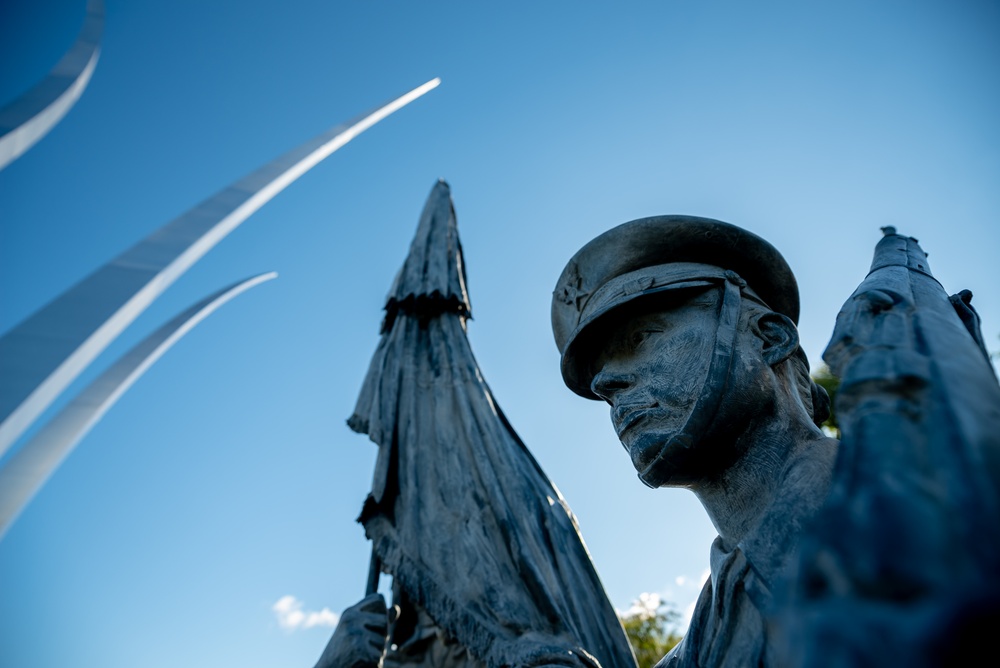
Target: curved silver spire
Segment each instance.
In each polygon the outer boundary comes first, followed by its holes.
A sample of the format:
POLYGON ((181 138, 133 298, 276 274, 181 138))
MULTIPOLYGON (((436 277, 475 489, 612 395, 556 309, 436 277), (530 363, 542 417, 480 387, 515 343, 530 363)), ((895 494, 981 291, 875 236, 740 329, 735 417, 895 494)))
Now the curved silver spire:
POLYGON ((305 172, 372 125, 439 85, 440 79, 436 78, 381 106, 335 127, 283 155, 221 191, 159 229, 76 284, 0 338, 0 457, 15 441, 89 363, 165 289, 243 221, 305 172))
POLYGON ((256 285, 275 278, 278 274, 271 272, 246 279, 212 294, 181 313, 144 339, 90 384, 16 452, 0 469, 0 539, 38 490, 84 436, 148 368, 191 329, 225 303, 256 285))
POLYGON ((88 0, 85 21, 76 41, 45 78, 20 97, 0 109, 0 170, 29 149, 52 129, 66 114, 81 96, 89 82, 98 60, 104 21, 104 0, 88 0))

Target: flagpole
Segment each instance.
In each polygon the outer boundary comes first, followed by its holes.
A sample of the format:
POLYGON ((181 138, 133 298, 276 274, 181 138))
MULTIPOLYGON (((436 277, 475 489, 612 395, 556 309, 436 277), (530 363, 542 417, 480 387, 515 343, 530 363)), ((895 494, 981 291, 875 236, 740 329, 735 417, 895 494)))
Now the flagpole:
POLYGON ((370 562, 365 595, 368 596, 377 592, 380 578, 381 563, 376 553, 373 545, 370 562))

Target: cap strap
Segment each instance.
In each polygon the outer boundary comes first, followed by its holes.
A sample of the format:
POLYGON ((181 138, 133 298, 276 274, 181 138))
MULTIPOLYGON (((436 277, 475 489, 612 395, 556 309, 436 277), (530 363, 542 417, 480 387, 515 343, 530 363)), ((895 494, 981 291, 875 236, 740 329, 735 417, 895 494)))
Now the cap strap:
POLYGON ((700 442, 716 417, 729 381, 730 373, 737 337, 737 330, 741 306, 741 292, 746 290, 744 281, 733 272, 727 272, 723 286, 723 297, 719 312, 719 321, 708 372, 697 401, 690 413, 687 421, 678 434, 661 447, 659 454, 638 476, 643 483, 652 488, 660 487, 669 481, 671 471, 665 460, 685 457, 687 453, 681 454, 695 444, 700 442))

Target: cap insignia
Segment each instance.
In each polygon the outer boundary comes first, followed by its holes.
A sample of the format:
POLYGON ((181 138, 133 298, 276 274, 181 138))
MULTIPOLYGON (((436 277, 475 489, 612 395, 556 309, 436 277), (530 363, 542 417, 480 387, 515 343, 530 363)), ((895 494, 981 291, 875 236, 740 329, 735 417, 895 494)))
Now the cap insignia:
POLYGON ((567 276, 566 280, 556 291, 555 298, 559 301, 573 307, 579 312, 590 293, 582 289, 582 279, 579 274, 575 264, 567 276))

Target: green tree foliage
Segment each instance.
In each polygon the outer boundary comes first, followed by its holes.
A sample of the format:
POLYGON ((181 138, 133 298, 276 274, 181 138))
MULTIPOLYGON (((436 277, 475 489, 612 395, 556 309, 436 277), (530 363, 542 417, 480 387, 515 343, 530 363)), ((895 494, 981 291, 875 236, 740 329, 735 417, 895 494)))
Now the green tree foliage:
POLYGON ((652 668, 671 649, 682 639, 678 629, 680 615, 676 610, 661 601, 657 594, 642 594, 630 610, 621 615, 621 620, 636 657, 639 668, 652 668))
POLYGON ((830 417, 824 422, 822 426, 827 427, 834 432, 835 437, 840 438, 840 430, 835 411, 835 399, 840 383, 840 379, 832 374, 829 368, 824 364, 819 367, 812 375, 813 381, 818 385, 824 388, 830 397, 831 401, 830 417))

